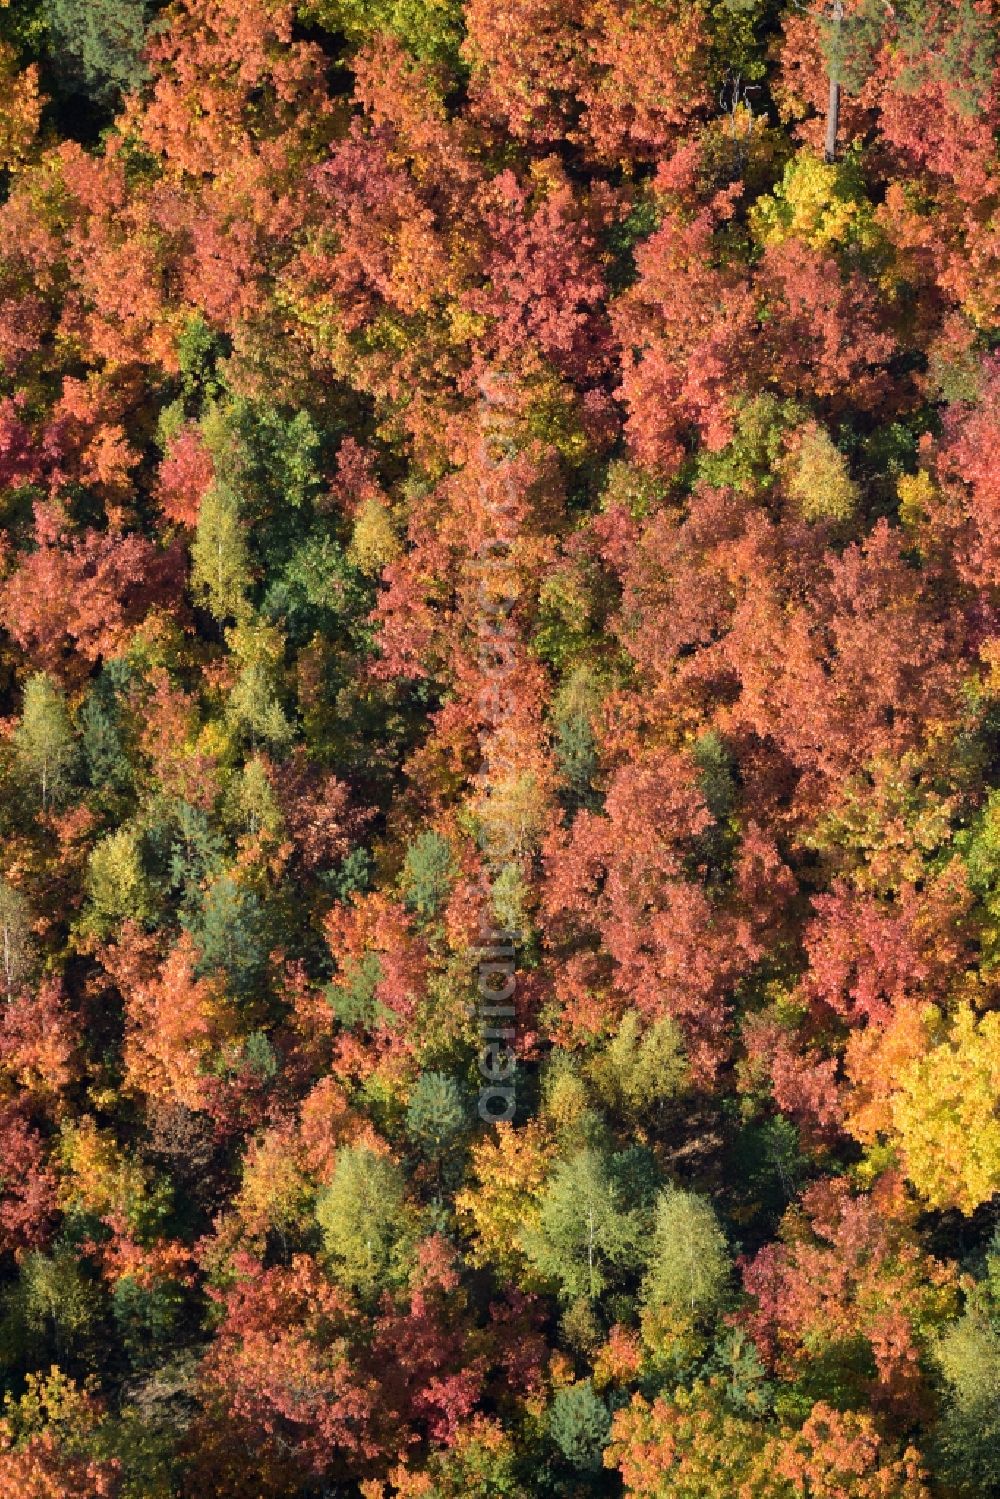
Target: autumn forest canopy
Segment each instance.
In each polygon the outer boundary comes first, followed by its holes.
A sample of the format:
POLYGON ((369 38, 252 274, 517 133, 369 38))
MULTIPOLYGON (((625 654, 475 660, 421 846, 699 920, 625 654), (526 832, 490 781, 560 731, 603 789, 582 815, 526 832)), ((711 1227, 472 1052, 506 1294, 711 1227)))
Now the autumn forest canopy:
POLYGON ((0 0, 0 1496, 26 1499, 991 1499, 1000 1480, 1000 2, 981 0, 0 0))

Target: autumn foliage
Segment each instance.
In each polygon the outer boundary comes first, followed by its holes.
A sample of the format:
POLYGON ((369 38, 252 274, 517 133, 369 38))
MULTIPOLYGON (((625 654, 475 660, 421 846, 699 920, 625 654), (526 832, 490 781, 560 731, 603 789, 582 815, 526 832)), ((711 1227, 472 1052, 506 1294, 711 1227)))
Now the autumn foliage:
POLYGON ((585 1499, 989 1499, 1000 1486, 1000 92, 995 0, 507 0, 0 0, 0 1495, 14 1499, 585 1499))

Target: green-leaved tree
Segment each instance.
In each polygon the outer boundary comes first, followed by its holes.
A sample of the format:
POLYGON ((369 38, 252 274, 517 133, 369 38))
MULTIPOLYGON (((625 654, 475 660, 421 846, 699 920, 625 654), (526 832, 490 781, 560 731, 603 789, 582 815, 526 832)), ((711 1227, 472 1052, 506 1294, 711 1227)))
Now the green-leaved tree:
POLYGON ((44 672, 31 677, 25 685, 21 721, 14 733, 14 743, 19 765, 24 775, 37 785, 43 811, 47 810, 62 794, 68 781, 75 752, 74 738, 63 694, 44 672))

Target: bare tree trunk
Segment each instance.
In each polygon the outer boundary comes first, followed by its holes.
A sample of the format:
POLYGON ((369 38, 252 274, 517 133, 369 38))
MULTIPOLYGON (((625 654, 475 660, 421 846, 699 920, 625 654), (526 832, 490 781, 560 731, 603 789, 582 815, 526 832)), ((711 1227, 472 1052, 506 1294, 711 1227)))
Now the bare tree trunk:
POLYGON ((839 124, 841 90, 840 77, 840 50, 843 19, 843 0, 836 0, 833 9, 833 24, 834 28, 833 47, 829 68, 829 89, 825 147, 825 161, 829 164, 835 163, 839 124))

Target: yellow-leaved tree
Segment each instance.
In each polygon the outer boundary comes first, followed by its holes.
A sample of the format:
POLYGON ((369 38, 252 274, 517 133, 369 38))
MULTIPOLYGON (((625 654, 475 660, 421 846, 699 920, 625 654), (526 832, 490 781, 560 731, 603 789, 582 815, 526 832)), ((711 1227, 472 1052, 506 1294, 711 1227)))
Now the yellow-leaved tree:
POLYGON ((1000 1089, 1000 1014, 989 1013, 979 1017, 965 1004, 945 1023, 936 1011, 926 1017, 929 1029, 940 1037, 936 1043, 901 1069, 891 1100, 892 1122, 907 1177, 929 1206, 940 1209, 957 1208, 968 1215, 1000 1189, 1000 1117, 996 1108, 1000 1089))
POLYGON ((889 1156, 898 1162, 910 1183, 931 1208, 956 1208, 968 1215, 1000 1189, 1000 1118, 995 1107, 1000 1083, 1000 1014, 988 1013, 979 1017, 966 1002, 948 1016, 934 1005, 901 1005, 884 1026, 872 1026, 854 1034, 847 1045, 846 1068, 851 1087, 846 1123, 851 1134, 869 1149, 869 1169, 881 1170, 889 1156))
POLYGON ((485 1137, 472 1148, 471 1183, 456 1196, 456 1207, 460 1220, 472 1240, 472 1258, 477 1265, 494 1264, 504 1273, 514 1275, 524 1270, 525 1256, 520 1240, 521 1230, 537 1217, 539 1196, 552 1159, 553 1147, 545 1127, 536 1119, 517 1129, 506 1123, 498 1124, 495 1133, 485 1137))

